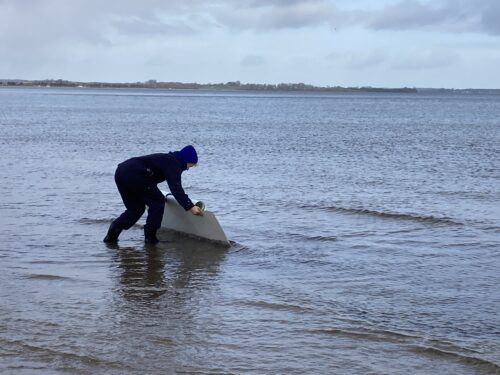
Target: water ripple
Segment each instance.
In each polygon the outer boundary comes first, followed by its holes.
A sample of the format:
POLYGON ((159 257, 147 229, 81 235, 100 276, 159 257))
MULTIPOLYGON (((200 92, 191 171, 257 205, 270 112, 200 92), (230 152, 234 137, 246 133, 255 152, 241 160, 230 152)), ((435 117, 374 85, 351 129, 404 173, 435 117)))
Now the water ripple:
POLYGON ((404 220, 420 222, 426 223, 441 224, 456 225, 463 226, 464 224, 451 218, 445 217, 440 217, 429 215, 425 215, 405 213, 401 213, 386 211, 380 211, 362 208, 352 208, 339 206, 319 205, 301 205, 302 208, 323 210, 343 213, 355 215, 365 215, 378 217, 387 219, 404 220))

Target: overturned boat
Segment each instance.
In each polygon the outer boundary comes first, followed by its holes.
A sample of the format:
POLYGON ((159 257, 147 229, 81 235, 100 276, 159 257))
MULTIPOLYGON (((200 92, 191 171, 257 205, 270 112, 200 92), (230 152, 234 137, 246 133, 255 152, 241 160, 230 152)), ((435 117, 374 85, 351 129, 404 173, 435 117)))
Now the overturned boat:
POLYGON ((192 237, 206 240, 228 246, 230 246, 230 242, 218 221, 214 213, 204 209, 204 204, 200 201, 195 203, 203 210, 204 215, 200 216, 192 215, 189 211, 185 211, 183 207, 179 205, 175 198, 171 194, 167 194, 165 198, 165 207, 161 227, 165 229, 186 234, 192 237))

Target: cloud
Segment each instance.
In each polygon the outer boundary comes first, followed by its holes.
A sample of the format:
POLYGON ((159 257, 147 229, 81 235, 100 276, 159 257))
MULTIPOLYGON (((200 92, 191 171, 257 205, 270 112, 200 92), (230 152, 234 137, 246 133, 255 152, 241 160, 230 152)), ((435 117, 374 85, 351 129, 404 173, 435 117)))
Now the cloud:
POLYGON ((316 27, 327 24, 333 27, 352 27, 361 26, 374 30, 427 30, 452 32, 477 32, 500 35, 500 0, 400 0, 387 5, 369 7, 356 6, 356 1, 351 2, 349 9, 339 7, 336 0, 244 0, 236 2, 227 0, 218 0, 217 6, 205 8, 220 26, 240 30, 253 30, 264 31, 286 29, 297 29, 309 27, 316 27))
POLYGON ((223 26, 238 30, 251 30, 264 31, 286 29, 298 29, 308 27, 314 27, 325 24, 330 22, 335 11, 333 4, 330 0, 272 0, 268 1, 256 0, 237 2, 227 2, 224 7, 218 8, 213 14, 216 20, 223 26))
POLYGON ((148 66, 154 67, 158 67, 162 68, 166 66, 170 66, 174 65, 175 61, 170 57, 160 56, 156 55, 145 61, 144 64, 148 66))
POLYGON ((368 27, 374 29, 399 29, 418 28, 442 22, 450 16, 445 7, 437 7, 434 5, 427 5, 415 0, 404 0, 399 3, 385 7, 385 8, 365 14, 365 21, 368 27))
POLYGON ((478 28, 491 34, 500 35, 500 2, 496 1, 478 0, 477 5, 480 9, 480 13, 478 16, 478 28))
MULTIPOLYGON (((34 77, 49 74, 59 75, 66 72, 90 76, 100 74, 105 77, 122 73, 123 77, 140 75, 144 66, 164 71, 169 70, 188 77, 201 71, 198 64, 213 64, 211 70, 205 69, 207 80, 217 71, 222 76, 228 75, 231 67, 240 68, 237 73, 261 75, 267 69, 240 69, 247 67, 283 66, 294 58, 303 58, 304 62, 290 64, 289 77, 312 76, 320 65, 335 65, 341 71, 373 74, 372 67, 382 71, 386 66, 396 70, 428 70, 452 65, 455 59, 473 58, 469 51, 480 43, 490 42, 494 45, 477 52, 484 56, 490 55, 500 31, 500 0, 289 0, 119 0, 0 0, 0 56, 0 70, 9 75, 34 77), (339 55, 332 55, 328 64, 321 58, 332 49, 346 51, 339 55), (468 47, 450 46, 450 40, 473 45, 468 47), (403 33, 401 38, 392 31, 425 31, 429 33, 403 33), (218 60, 226 60, 228 68, 222 69, 218 60), (471 33, 461 38, 454 38, 454 33, 471 33), (446 50, 457 50, 457 55, 446 50), (339 32, 331 32, 335 27, 339 32)), ((280 69, 275 69, 272 74, 281 74, 280 69)), ((482 62, 483 57, 473 57, 482 62)))
POLYGON ((111 24, 119 34, 126 35, 140 36, 144 35, 148 36, 161 36, 184 35, 196 34, 196 30, 185 22, 179 21, 167 22, 155 18, 149 19, 145 19, 137 17, 130 17, 126 18, 121 18, 114 21, 111 24))
POLYGON ((260 66, 265 64, 265 60, 262 56, 254 55, 246 55, 241 61, 241 66, 248 67, 260 66))
POLYGON ((0 45, 11 42, 15 44, 24 43, 36 47, 42 42, 56 45, 58 41, 68 41, 84 43, 115 43, 116 36, 149 35, 166 37, 183 35, 191 36, 195 33, 203 33, 219 29, 268 31, 273 30, 312 28, 327 25, 335 27, 352 27, 361 26, 375 30, 408 30, 429 29, 453 32, 480 32, 500 36, 500 0, 400 0, 389 5, 367 8, 352 2, 349 9, 342 8, 337 0, 214 0, 209 2, 202 0, 123 0, 119 1, 77 0, 39 0, 0 0, 0 12, 3 20, 0 24, 0 45))
POLYGON ((373 68, 385 62, 388 58, 386 54, 382 50, 376 49, 371 50, 355 51, 354 50, 342 52, 335 52, 328 55, 327 58, 330 62, 338 63, 344 68, 356 70, 373 68))
POLYGON ((215 18, 220 26, 243 30, 256 30, 263 31, 285 29, 298 29, 308 27, 316 27, 327 24, 333 27, 352 27, 361 26, 374 30, 433 30, 451 32, 477 32, 500 35, 500 0, 400 0, 388 5, 374 6, 368 8, 360 6, 356 7, 356 1, 351 2, 350 9, 341 8, 335 0, 245 0, 237 2, 218 0, 218 6, 209 9, 211 16, 215 18))
POLYGON ((460 58, 456 53, 447 50, 412 47, 405 50, 389 53, 386 51, 378 49, 362 50, 350 50, 342 52, 333 52, 327 56, 327 60, 345 69, 358 71, 362 70, 366 70, 383 66, 388 66, 392 69, 403 70, 422 70, 435 69, 450 66, 459 62, 460 58))
POLYGON ((370 11, 359 10, 355 12, 354 23, 358 23, 375 30, 406 30, 427 29, 451 32, 481 32, 500 36, 500 2, 496 0, 445 0, 433 1, 403 0, 394 4, 370 11))
POLYGON ((271 8, 267 8, 267 12, 262 15, 262 20, 260 24, 264 29, 298 28, 316 26, 328 22, 333 15, 334 9, 329 1, 321 0, 314 0, 310 1, 293 1, 289 4, 282 6, 276 6, 271 8))
POLYGON ((446 67, 456 64, 460 60, 458 54, 448 51, 443 50, 421 49, 413 48, 403 52, 394 58, 392 64, 393 68, 401 70, 419 70, 434 69, 446 67))

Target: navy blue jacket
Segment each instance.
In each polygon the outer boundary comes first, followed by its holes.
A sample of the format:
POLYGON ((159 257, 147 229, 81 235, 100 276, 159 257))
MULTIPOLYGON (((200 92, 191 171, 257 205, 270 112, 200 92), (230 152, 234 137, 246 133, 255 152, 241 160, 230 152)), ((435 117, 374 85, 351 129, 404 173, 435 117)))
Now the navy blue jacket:
POLYGON ((188 196, 184 191, 181 181, 181 175, 183 171, 187 170, 187 165, 180 155, 178 151, 174 152, 166 153, 158 153, 132 158, 133 159, 142 161, 148 169, 149 176, 154 180, 156 184, 166 181, 172 194, 177 201, 186 211, 195 206, 188 196))

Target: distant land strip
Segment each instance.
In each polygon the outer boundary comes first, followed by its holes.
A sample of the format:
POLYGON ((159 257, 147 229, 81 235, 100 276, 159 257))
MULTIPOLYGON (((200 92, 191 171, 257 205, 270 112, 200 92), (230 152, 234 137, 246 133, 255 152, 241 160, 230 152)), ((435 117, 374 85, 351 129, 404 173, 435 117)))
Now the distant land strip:
POLYGON ((249 83, 242 83, 238 81, 223 83, 210 83, 206 84, 194 83, 168 82, 159 82, 155 80, 150 80, 143 82, 128 83, 90 82, 85 82, 71 81, 59 79, 33 80, 11 79, 0 79, 0 86, 6 86, 47 87, 68 87, 91 88, 124 88, 171 89, 200 90, 225 90, 258 91, 306 91, 329 92, 382 92, 405 93, 416 93, 418 89, 405 87, 401 88, 352 87, 330 86, 323 87, 300 83, 259 84, 249 83))
POLYGON ((0 87, 34 87, 77 88, 110 88, 133 89, 153 89, 176 90, 203 90, 258 91, 300 91, 323 92, 362 92, 385 93, 409 93, 464 94, 500 95, 500 89, 489 89, 467 88, 463 89, 445 88, 411 88, 407 87, 397 88, 389 88, 365 86, 359 87, 325 86, 316 86, 308 84, 300 83, 259 84, 253 83, 242 83, 239 81, 234 81, 223 83, 209 83, 205 84, 197 83, 167 82, 161 82, 154 80, 150 80, 142 82, 86 82, 57 79, 32 80, 18 79, 0 79, 0 87))

